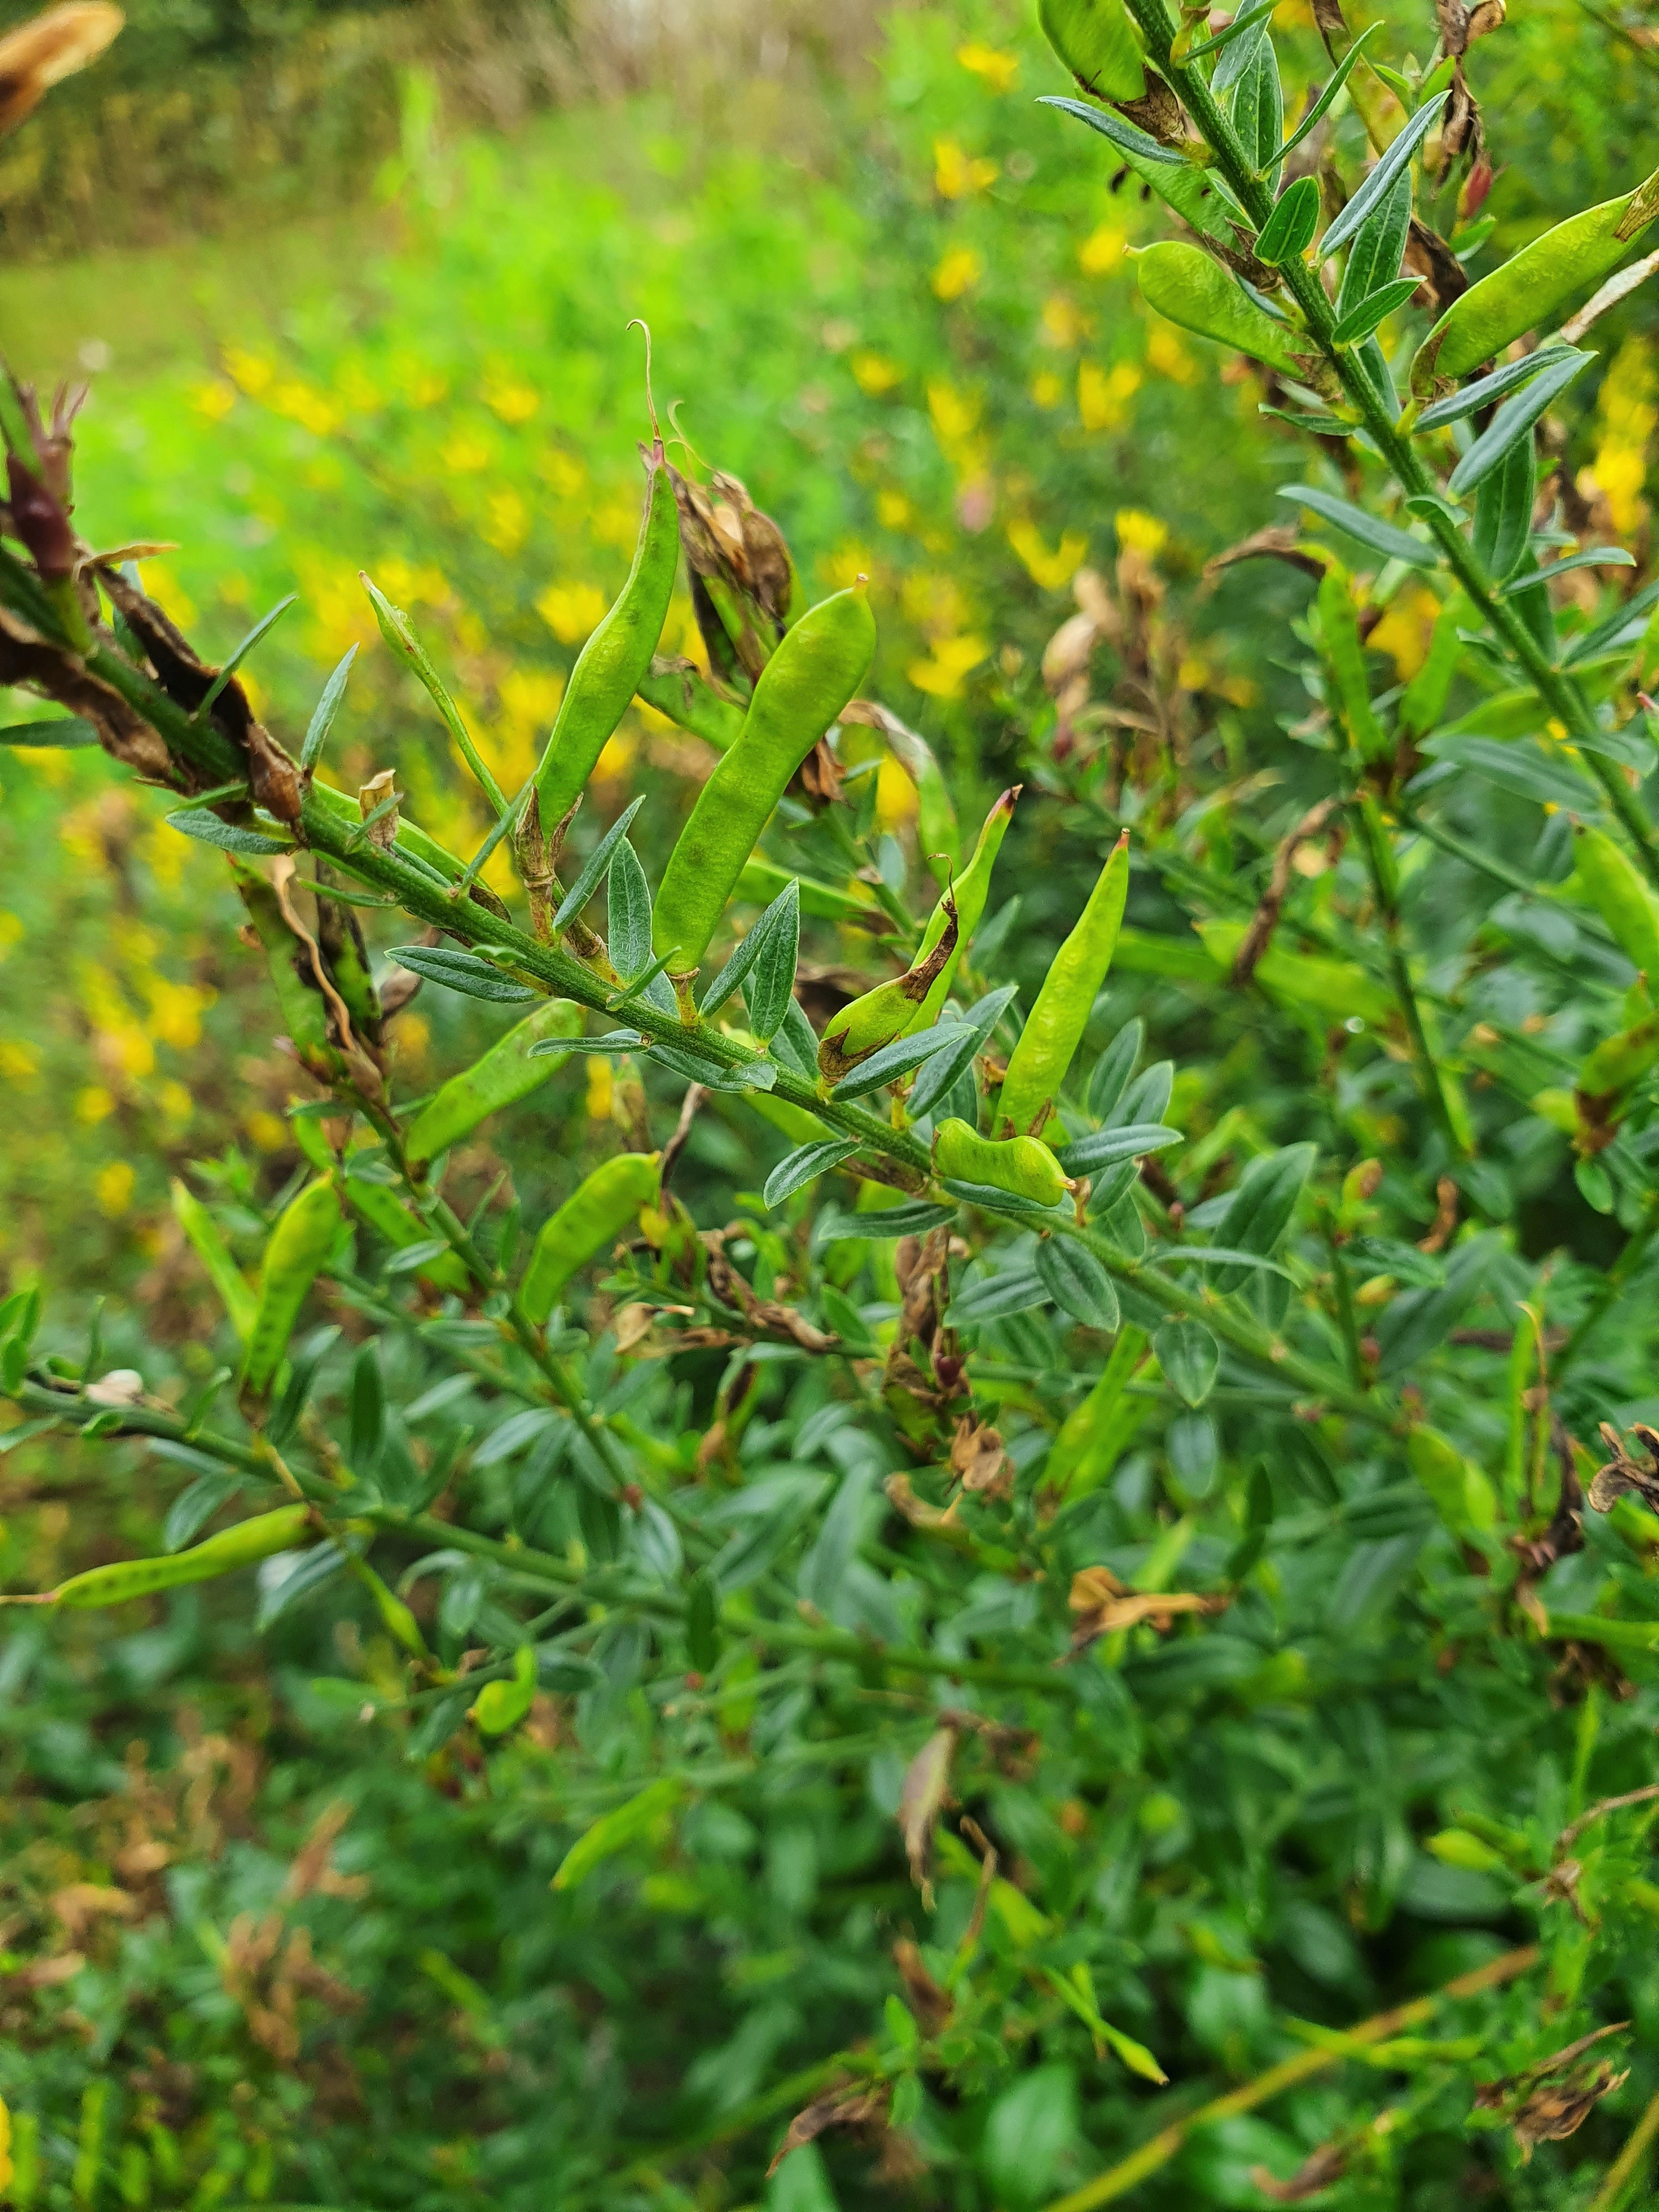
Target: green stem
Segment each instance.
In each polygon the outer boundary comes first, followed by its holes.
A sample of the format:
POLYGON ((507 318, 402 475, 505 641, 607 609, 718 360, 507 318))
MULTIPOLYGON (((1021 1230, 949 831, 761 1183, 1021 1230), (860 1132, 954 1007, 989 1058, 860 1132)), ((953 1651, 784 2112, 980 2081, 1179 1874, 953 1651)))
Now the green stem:
MULTIPOLYGON (((1310 333, 1336 372, 1385 462, 1407 495, 1435 501, 1425 513, 1431 531, 1466 592, 1524 672, 1543 704, 1573 735, 1599 744, 1600 729, 1576 684, 1550 661, 1511 603, 1499 599, 1453 517, 1441 510, 1439 489, 1372 387, 1352 352, 1333 344, 1335 315, 1315 268, 1298 257, 1281 270, 1310 333)), ((1231 123, 1199 71, 1171 62, 1171 43, 1176 28, 1163 0, 1126 0, 1145 33, 1156 63, 1179 94, 1215 155, 1216 165, 1258 230, 1272 213, 1273 195, 1249 162, 1231 123)), ((1650 824, 1615 763, 1587 746, 1584 757, 1631 841, 1644 873, 1659 888, 1659 855, 1650 824)))
POLYGON ((1393 988, 1407 1027, 1420 1091, 1454 1158, 1468 1158, 1470 1147, 1457 1126, 1427 1033, 1405 950, 1392 857, 1383 848, 1382 828, 1376 818, 1374 803, 1362 792, 1351 798, 1351 808, 1358 823, 1360 842, 1381 921, 1393 988))

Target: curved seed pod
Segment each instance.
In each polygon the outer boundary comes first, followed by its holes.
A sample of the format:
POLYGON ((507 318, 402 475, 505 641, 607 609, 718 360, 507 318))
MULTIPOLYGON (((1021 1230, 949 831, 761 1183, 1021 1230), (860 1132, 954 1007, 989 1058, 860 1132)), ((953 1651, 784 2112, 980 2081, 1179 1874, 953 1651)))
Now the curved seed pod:
POLYGON ((1581 212, 1536 238, 1504 264, 1471 286, 1446 311, 1427 335, 1413 363, 1410 389, 1419 398, 1429 396, 1438 380, 1466 375, 1526 333, 1541 325, 1572 295, 1597 285, 1616 268, 1629 245, 1659 214, 1659 170, 1632 192, 1581 212))
POLYGON ((538 1326, 545 1322, 566 1283, 619 1236, 642 1208, 656 1198, 659 1182, 659 1152, 623 1153, 600 1164, 544 1224, 538 1237, 518 1297, 526 1315, 538 1326))
POLYGON ((1108 100, 1139 100, 1146 93, 1146 78, 1139 46, 1122 0, 1039 0, 1040 25, 1053 50, 1086 93, 1108 100))
POLYGON ((473 1066, 447 1082, 416 1117, 404 1140, 411 1173, 420 1176, 432 1160, 495 1112, 531 1093, 565 1063, 557 1053, 530 1057, 532 1046, 580 1034, 585 1012, 574 1001, 555 1000, 544 1003, 506 1033, 473 1066))
POLYGON ((1023 787, 1014 786, 1001 793, 986 818, 967 871, 940 897, 925 928, 915 958, 905 975, 878 988, 838 1011, 826 1025, 819 1047, 818 1066, 827 1080, 836 1083, 857 1064, 900 1036, 933 1027, 951 988, 959 961, 985 908, 994 865, 1023 787))
POLYGON ((295 1547, 313 1524, 312 1508, 298 1503, 246 1521, 184 1552, 157 1558, 119 1562, 84 1571, 41 1597, 3 1600, 0 1602, 52 1603, 81 1609, 113 1606, 164 1589, 212 1578, 295 1547))
POLYGON ((353 1577, 369 1594, 383 1626, 396 1642, 414 1658, 425 1658, 430 1655, 413 1611, 386 1583, 365 1559, 348 1556, 347 1565, 353 1577))
MULTIPOLYGON (((1601 1109, 1627 1091, 1659 1061, 1659 1014, 1655 1014, 1603 1042, 1589 1054, 1580 1068, 1577 1087, 1581 1099, 1601 1109)), ((1609 1119, 1604 1110, 1598 1110, 1591 1117, 1599 1123, 1609 1119)))
POLYGON ((1159 240, 1136 256, 1136 274, 1141 293, 1152 307, 1176 325, 1224 347, 1241 351, 1321 392, 1334 395, 1337 389, 1332 372, 1316 353, 1306 333, 1269 315, 1245 295, 1230 273, 1200 248, 1178 240, 1159 240))
POLYGON ((997 1140, 982 1138, 967 1122, 953 1118, 940 1121, 934 1134, 933 1164, 936 1174, 958 1181, 983 1183, 1046 1205, 1057 1205, 1073 1187, 1052 1151, 1036 1137, 1024 1136, 997 1140))
POLYGON ((1576 866, 1578 880, 1627 958, 1648 977, 1650 986, 1659 988, 1659 902, 1629 857, 1604 831, 1580 825, 1576 833, 1576 866))
MULTIPOLYGON (((988 814, 967 868, 950 889, 954 898, 957 935, 954 947, 908 1025, 913 1031, 929 1027, 937 1020, 953 985, 959 963, 969 947, 987 904, 993 870, 1023 787, 1018 785, 1003 791, 988 814)), ((941 896, 923 934, 919 958, 929 955, 945 936, 949 917, 945 897, 941 896)))
POLYGON ((648 672, 660 639, 678 569, 679 542, 677 501, 659 437, 644 454, 648 486, 632 567, 620 595, 585 644, 574 666, 535 779, 544 820, 559 821, 581 793, 607 741, 648 672))
POLYGON ((248 1343, 243 1377, 244 1391, 254 1398, 264 1396, 274 1381, 290 1334, 312 1284, 327 1258, 342 1224, 338 1202, 331 1181, 320 1180, 302 1189, 286 1208, 271 1231, 260 1270, 257 1310, 248 1343))
POLYGON ((1048 1119, 1085 1028, 1096 999, 1109 970, 1124 910, 1129 875, 1128 832, 1125 830, 1109 857, 1076 926, 1054 957, 1010 1059, 999 1101, 998 1127, 1012 1134, 1036 1134, 1048 1119))
POLYGON ((875 629, 862 586, 836 594, 805 614, 787 634, 759 675, 741 734, 708 780, 670 856, 658 894, 653 918, 653 951, 672 960, 674 975, 694 974, 762 830, 796 769, 860 685, 875 649, 875 629))
POLYGON ((955 953, 957 939, 953 896, 947 890, 940 902, 945 912, 945 931, 932 946, 920 952, 908 971, 840 1008, 827 1025, 819 1043, 817 1059, 820 1073, 830 1082, 837 1083, 856 1066, 910 1029, 917 1013, 955 953))
POLYGON ((480 1732, 489 1735, 504 1735, 527 1717, 534 1699, 536 1683, 535 1654, 531 1644, 520 1644, 514 1654, 514 1674, 510 1680, 497 1680, 483 1686, 471 1714, 480 1732))

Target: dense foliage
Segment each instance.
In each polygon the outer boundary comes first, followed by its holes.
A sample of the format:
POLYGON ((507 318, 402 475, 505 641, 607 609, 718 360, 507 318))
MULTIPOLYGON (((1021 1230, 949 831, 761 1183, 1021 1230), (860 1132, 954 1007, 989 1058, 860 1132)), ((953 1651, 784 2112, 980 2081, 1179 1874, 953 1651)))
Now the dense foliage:
MULTIPOLYGON (((691 222, 591 205, 529 266, 477 155, 459 216, 415 216, 374 313, 246 344, 194 396, 167 396, 124 452, 88 440, 77 515, 97 545, 171 528, 167 488, 211 434, 240 471, 197 504, 196 545, 142 573, 186 631, 235 634, 293 574, 304 611, 252 646, 266 720, 210 677, 134 575, 65 552, 66 447, 12 402, 4 667, 173 793, 117 803, 61 767, 8 769, 14 820, 36 825, 72 787, 74 881, 35 863, 15 953, 96 1039, 99 1080, 72 1073, 72 1032, 27 1115, 56 1092, 124 1130, 97 1170, 104 1216, 147 1205, 191 1121, 217 1129, 239 1080, 251 1148, 197 1158, 136 1302, 41 1304, 46 1223, 83 1218, 34 1144, 0 1376, 19 1530, 8 1630, 20 1849, 3 2074, 21 2202, 1206 2203, 1612 2207, 1643 2186, 1658 1479, 1653 1412, 1654 592, 1612 556, 1644 553, 1651 377, 1624 305, 1501 392, 1456 398, 1407 371, 1478 272, 1486 169, 1550 112, 1514 105, 1516 33, 1459 12, 1382 41, 1292 163, 1349 238, 1341 292, 1261 252, 1279 138, 1347 31, 1330 6, 1193 62, 1158 0, 1135 0, 1139 40, 1179 96, 1095 104, 1111 143, 1010 95, 1066 82, 1035 43, 985 19, 899 18, 863 198, 767 198, 766 170, 716 161, 691 222), (882 637, 868 697, 806 758, 704 968, 761 946, 742 994, 688 1023, 651 994, 650 898, 755 667, 792 650, 763 620, 774 540, 690 452, 685 596, 638 708, 617 728, 557 865, 596 903, 565 911, 525 823, 501 836, 472 898, 450 895, 580 678, 638 520, 620 441, 638 374, 599 332, 637 307, 708 463, 740 471, 796 549, 791 618, 871 577, 882 637), (882 1043, 929 914, 960 925, 933 1056, 842 1073, 805 1042, 882 1043), (237 1072, 198 1043, 266 963, 287 1055, 237 1072), (1225 252, 1125 263, 1164 192, 1225 252), (1000 785, 1024 786, 987 897, 973 839, 1000 785), (313 720, 308 657, 380 637, 313 720), (1059 1093, 1032 1152, 1000 1108, 1023 1081, 1059 1093), (599 1208, 617 1161, 655 1152, 666 1187, 599 1208)), ((1503 297, 1462 374, 1562 324, 1606 270, 1503 297)))

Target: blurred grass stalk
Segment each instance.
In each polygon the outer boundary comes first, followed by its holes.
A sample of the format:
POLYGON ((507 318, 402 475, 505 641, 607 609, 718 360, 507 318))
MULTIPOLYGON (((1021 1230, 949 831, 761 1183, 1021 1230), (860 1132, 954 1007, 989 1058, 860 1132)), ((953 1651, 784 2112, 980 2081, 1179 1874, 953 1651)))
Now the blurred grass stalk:
POLYGON ((0 155, 0 253, 8 262, 58 260, 108 248, 157 245, 244 222, 293 221, 335 203, 342 188, 367 180, 391 157, 411 158, 410 136, 428 132, 438 112, 458 128, 509 129, 533 111, 669 84, 692 103, 725 84, 854 68, 869 48, 881 0, 842 0, 829 11, 804 0, 433 0, 313 18, 298 35, 159 70, 146 57, 147 26, 143 2, 131 10, 118 73, 95 70, 63 90, 0 155))

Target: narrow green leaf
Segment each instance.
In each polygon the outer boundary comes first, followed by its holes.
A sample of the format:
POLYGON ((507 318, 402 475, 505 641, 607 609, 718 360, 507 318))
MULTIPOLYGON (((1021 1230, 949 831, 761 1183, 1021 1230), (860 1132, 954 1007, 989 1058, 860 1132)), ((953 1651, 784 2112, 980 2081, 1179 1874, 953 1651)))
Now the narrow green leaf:
POLYGON ((918 1077, 908 1101, 908 1111, 913 1120, 921 1119, 947 1097, 959 1079, 969 1071, 1005 1012, 1017 995, 1018 986, 1004 986, 975 1003, 963 1018, 972 1034, 929 1058, 918 1077))
POLYGON ((1103 1129, 1058 1150, 1056 1155, 1068 1176, 1091 1175, 1120 1161, 1140 1157, 1185 1141, 1181 1133, 1161 1124, 1139 1122, 1103 1129))
POLYGON ((1280 265, 1297 258, 1311 243, 1317 224, 1321 203, 1320 187, 1316 178, 1306 176, 1295 179, 1286 187, 1255 240, 1255 252, 1258 259, 1272 266, 1280 265))
POLYGON ((1494 403, 1519 386, 1524 385, 1561 356, 1564 349, 1559 344, 1542 346, 1520 360, 1505 364, 1424 410, 1414 424, 1415 433, 1425 433, 1444 428, 1494 403))
POLYGON ((1338 322, 1333 334, 1333 343, 1340 346, 1350 345, 1369 336, 1386 318, 1405 305, 1419 288, 1419 279, 1414 276, 1394 281, 1361 301, 1338 322))
POLYGON ((1600 547, 1579 551, 1543 568, 1538 575, 1512 578, 1498 591, 1498 599, 1509 598, 1522 591, 1538 588, 1555 577, 1578 568, 1604 566, 1636 567, 1635 556, 1621 547, 1600 547))
POLYGON ((21 748, 75 749, 94 745, 100 742, 93 725, 81 717, 67 715, 48 720, 33 720, 0 726, 0 744, 21 748))
MULTIPOLYGON (((387 957, 403 967, 444 987, 477 999, 501 1003, 525 1003, 544 995, 508 978, 489 963, 456 948, 442 946, 396 946, 389 949, 387 957)), ((568 1043, 560 1048, 571 1049, 568 1043)))
POLYGON ((1347 78, 1364 56, 1365 47, 1383 27, 1380 22, 1373 22, 1358 36, 1310 109, 1281 148, 1281 156, 1286 156, 1310 135, 1327 113, 1347 82, 1347 78))
POLYGON ((1530 434, 1511 445, 1495 467, 1484 474, 1479 484, 1472 543, 1476 559, 1489 577, 1498 582, 1514 574, 1528 558, 1536 489, 1536 455, 1530 434))
POLYGON ((1110 111, 1092 107, 1076 99, 1057 95, 1042 95, 1037 104, 1050 106, 1071 114, 1100 133, 1121 150, 1153 165, 1184 167, 1183 157, 1161 146, 1158 141, 1110 111))
POLYGON ((355 641, 348 649, 330 676, 308 725, 300 757, 301 771, 309 773, 319 761, 345 692, 349 673, 359 647, 355 641))
POLYGON ((1349 204, 1328 229, 1322 242, 1321 258, 1327 258, 1351 240, 1410 163, 1422 142, 1437 120, 1450 95, 1444 91, 1419 108, 1373 167, 1349 204))
POLYGON ((1461 497, 1478 485, 1499 463, 1518 441, 1530 435, 1534 424, 1552 402, 1589 366, 1594 356, 1589 353, 1573 352, 1559 356, 1524 387, 1504 402, 1487 428, 1461 458, 1449 480, 1449 489, 1454 497, 1461 497))
POLYGON ((252 856, 273 855, 295 850, 290 843, 238 825, 227 823, 210 812, 187 808, 174 811, 164 817, 167 824, 185 836, 228 852, 252 856))
POLYGON ((1313 487, 1294 484, 1280 488, 1277 496, 1304 505, 1382 557, 1426 568, 1439 564, 1437 549, 1370 515, 1341 498, 1313 487))
POLYGON ((970 1024, 955 1020, 940 1023, 923 1031, 898 1038, 871 1055, 836 1085, 830 1096, 842 1103, 865 1097, 914 1068, 945 1047, 959 1044, 970 1036, 977 1041, 980 1033, 970 1024))
POLYGON ((775 1207, 799 1189, 853 1156, 860 1147, 856 1139, 835 1139, 806 1145, 792 1152, 771 1171, 763 1189, 763 1199, 768 1208, 775 1207))
POLYGON ((1024 1312, 1046 1302, 1049 1294, 1042 1279, 1033 1267, 1006 1271, 967 1286, 955 1294, 945 1319, 949 1326, 976 1326, 1016 1313, 1024 1312))
POLYGON ((289 594, 258 622, 240 643, 214 679, 206 695, 193 712, 192 720, 205 720, 244 659, 296 601, 298 594, 289 594))
POLYGON ((607 874, 612 856, 644 802, 643 794, 633 800, 602 838, 577 875, 552 919, 554 932, 562 931, 581 911, 607 874))
POLYGON ((798 936, 799 884, 792 878, 764 908, 707 990, 699 1010, 706 1017, 711 1016, 727 1002, 744 982, 774 930, 785 925, 786 915, 793 902, 798 913, 795 927, 798 936))
POLYGON ((624 837, 613 850, 607 878, 607 937, 610 959, 624 982, 632 982, 652 959, 652 898, 642 866, 629 841, 624 837))
POLYGON ((1190 1318, 1165 1322, 1154 1334, 1152 1348, 1166 1380, 1176 1392, 1188 1405, 1196 1407, 1206 1399, 1213 1387, 1219 1364, 1219 1349, 1213 1334, 1202 1323, 1190 1318))
POLYGON ((1052 1301, 1071 1317, 1083 1325, 1114 1334, 1121 1324, 1119 1299, 1109 1273, 1100 1261, 1076 1239, 1051 1236, 1039 1242, 1035 1258, 1035 1272, 1052 1301))
POLYGON ((1258 4, 1243 11, 1219 33, 1189 48, 1180 58, 1182 66, 1191 66, 1222 52, 1244 33, 1273 14, 1279 0, 1258 0, 1258 4))
POLYGON ((745 981, 744 991, 752 1036, 762 1044, 769 1044, 782 1025, 793 999, 799 945, 799 907, 798 885, 791 884, 775 903, 779 910, 745 981))

